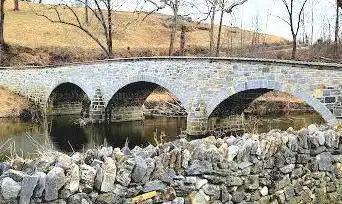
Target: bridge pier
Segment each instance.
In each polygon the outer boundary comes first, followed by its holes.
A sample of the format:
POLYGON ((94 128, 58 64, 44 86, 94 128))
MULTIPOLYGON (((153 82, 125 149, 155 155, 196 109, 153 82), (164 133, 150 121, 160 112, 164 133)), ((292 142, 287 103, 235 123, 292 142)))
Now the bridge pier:
POLYGON ((103 97, 103 95, 100 89, 97 89, 93 98, 91 101, 91 103, 89 113, 89 117, 92 121, 97 122, 103 122, 105 119, 105 105, 103 97))
POLYGON ((199 100, 195 100, 192 104, 192 105, 188 114, 187 121, 187 134, 192 136, 196 136, 205 135, 208 131, 208 117, 205 103, 199 100))

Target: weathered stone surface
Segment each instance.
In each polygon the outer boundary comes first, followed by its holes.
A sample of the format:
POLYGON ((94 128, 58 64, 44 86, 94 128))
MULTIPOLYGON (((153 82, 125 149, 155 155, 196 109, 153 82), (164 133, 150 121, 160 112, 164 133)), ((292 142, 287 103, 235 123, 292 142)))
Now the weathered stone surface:
POLYGON ((79 166, 76 164, 74 163, 70 165, 70 166, 66 172, 66 182, 65 189, 69 190, 72 194, 78 191, 79 189, 80 175, 79 166))
POLYGON ((209 196, 213 198, 214 199, 219 199, 221 191, 219 186, 210 184, 205 184, 202 188, 204 193, 209 196))
POLYGON ((21 204, 29 204, 35 188, 37 184, 39 178, 37 175, 33 176, 27 176, 29 175, 25 176, 24 176, 22 181, 21 184, 21 190, 19 196, 20 197, 19 202, 21 204))
POLYGON ((247 178, 246 185, 247 189, 254 190, 258 189, 259 187, 259 176, 257 175, 251 175, 247 178))
POLYGON ((71 157, 68 156, 68 155, 60 153, 59 155, 58 153, 58 157, 57 155, 55 166, 58 167, 65 169, 69 169, 70 168, 72 164, 72 160, 71 157))
POLYGON ((114 190, 114 183, 116 179, 116 171, 117 171, 115 163, 112 158, 108 157, 104 159, 106 160, 105 161, 102 167, 103 173, 103 178, 101 187, 101 191, 104 192, 110 192, 114 190))
POLYGON ((146 172, 147 174, 148 167, 146 162, 145 159, 144 159, 140 157, 136 157, 135 162, 135 166, 132 173, 132 179, 133 181, 138 183, 143 181, 148 179, 145 178, 146 172))
POLYGON ((285 174, 291 173, 294 169, 295 168, 295 164, 290 164, 281 168, 280 169, 281 172, 285 174))
POLYGON ((17 182, 21 182, 23 178, 26 174, 24 172, 12 169, 10 169, 4 173, 4 175, 9 177, 16 181, 17 182))
POLYGON ((276 190, 280 190, 291 184, 291 181, 288 174, 284 176, 283 177, 283 178, 276 183, 276 190))
POLYGON ((194 184, 195 184, 196 189, 200 189, 201 188, 206 184, 208 183, 208 180, 206 179, 202 179, 196 178, 196 180, 194 184))
POLYGON ((239 203, 245 200, 246 198, 246 196, 244 192, 236 191, 234 193, 233 191, 232 197, 232 201, 235 203, 239 203))
POLYGON ((5 172, 9 170, 11 167, 12 166, 8 163, 4 162, 0 162, 0 176, 5 172))
POLYGON ((151 181, 147 183, 146 183, 143 189, 143 192, 158 191, 165 189, 167 185, 161 181, 159 180, 153 180, 155 181, 151 181))
POLYGON ((268 190, 267 186, 265 186, 263 187, 262 188, 260 191, 260 194, 263 196, 267 196, 268 194, 268 190))
POLYGON ((192 204, 205 204, 209 203, 210 197, 205 194, 202 190, 197 191, 199 192, 192 192, 189 196, 189 198, 192 204))
POLYGON ((80 191, 85 193, 89 193, 93 190, 95 177, 96 173, 96 170, 92 167, 88 165, 84 164, 80 166, 80 191))
POLYGON ((46 180, 46 174, 43 172, 38 172, 35 174, 38 178, 37 184, 34 190, 34 197, 42 197, 43 191, 45 190, 46 180))
POLYGON ((176 199, 176 190, 175 192, 174 188, 170 187, 167 187, 163 192, 161 195, 161 199, 165 201, 171 201, 175 199, 176 199))
POLYGON ((200 175, 206 173, 210 173, 212 170, 212 164, 210 162, 206 161, 193 160, 191 164, 186 171, 188 175, 200 175))
POLYGON ((16 199, 18 196, 21 189, 21 186, 16 181, 11 178, 7 177, 6 177, 2 180, 1 187, 1 191, 3 198, 7 200, 12 199, 16 199))
POLYGON ((318 165, 319 169, 319 170, 324 171, 331 171, 332 169, 332 157, 331 153, 327 152, 324 152, 316 156, 316 161, 318 165))
POLYGON ((227 160, 229 162, 233 161, 233 160, 237 155, 239 151, 239 147, 234 145, 232 145, 228 147, 227 160))
POLYGON ((148 182, 153 171, 154 171, 155 167, 155 163, 154 159, 150 158, 148 158, 144 161, 146 161, 147 169, 142 181, 144 183, 148 182))
POLYGON ((228 178, 228 186, 239 186, 243 185, 243 180, 239 177, 234 177, 232 176, 228 178))
POLYGON ((71 156, 71 158, 72 162, 79 165, 83 162, 84 158, 84 157, 81 153, 77 152, 75 153, 71 156))
POLYGON ((71 196, 67 199, 68 203, 69 204, 91 204, 93 203, 86 193, 77 193, 79 194, 75 194, 71 196))
POLYGON ((100 194, 96 199, 95 204, 109 204, 118 203, 120 199, 119 198, 119 197, 112 193, 103 193, 105 194, 100 194))
POLYGON ((172 204, 184 204, 185 202, 184 198, 180 197, 178 197, 174 199, 171 203, 172 204))
POLYGON ((332 130, 329 130, 325 132, 325 138, 326 146, 330 148, 338 148, 339 143, 340 141, 340 137, 336 132, 332 130))
POLYGON ((59 167, 54 167, 53 169, 49 171, 46 177, 45 196, 45 200, 48 201, 52 201, 57 199, 58 197, 58 192, 65 183, 66 182, 66 178, 63 169, 59 167))
POLYGON ((131 181, 131 174, 133 170, 135 163, 136 162, 132 159, 130 158, 126 160, 125 160, 118 164, 117 178, 116 176, 116 178, 119 183, 124 186, 128 186, 131 181))

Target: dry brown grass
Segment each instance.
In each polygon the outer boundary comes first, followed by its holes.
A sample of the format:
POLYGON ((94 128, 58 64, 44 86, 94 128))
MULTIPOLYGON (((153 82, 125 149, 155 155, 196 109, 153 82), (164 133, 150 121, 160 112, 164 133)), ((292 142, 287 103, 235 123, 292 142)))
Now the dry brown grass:
POLYGON ((2 87, 0 87, 0 118, 9 117, 18 117, 21 110, 28 107, 27 103, 26 102, 23 98, 18 95, 17 95, 2 87))
MULTIPOLYGON (((20 11, 16 12, 12 10, 13 4, 13 0, 7 0, 5 4, 5 41, 11 45, 27 47, 34 49, 42 47, 75 48, 94 49, 98 49, 97 44, 90 38, 81 31, 76 28, 64 25, 51 23, 42 17, 37 16, 33 11, 46 11, 47 6, 34 4, 30 4, 26 2, 20 1, 20 11)), ((137 14, 126 12, 115 12, 114 17, 115 27, 114 46, 114 50, 121 52, 128 47, 135 49, 167 49, 169 41, 169 31, 168 27, 167 16, 158 14, 149 16, 145 21, 141 21, 143 14, 138 19, 137 14), (136 21, 126 28, 125 24, 136 21)), ((204 24, 199 25, 196 23, 187 23, 188 30, 187 35, 188 41, 187 46, 209 46, 209 38, 208 25, 204 24)), ((88 27, 98 36, 102 36, 101 29, 96 24, 94 16, 90 16, 91 25, 88 27)), ((266 43, 282 43, 284 39, 276 36, 266 35, 266 43)), ((245 43, 249 44, 253 35, 252 32, 242 30, 245 43)), ((232 30, 225 27, 222 41, 225 45, 230 39, 230 35, 225 35, 232 30)), ((238 42, 240 38, 240 30, 236 30, 233 34, 233 42, 238 42)), ((76 11, 83 17, 83 8, 76 11)), ((65 17, 69 18, 72 16, 68 13, 65 17)), ((234 43, 234 46, 238 46, 240 43, 234 43)), ((180 44, 177 40, 176 47, 180 44)), ((54 15, 48 12, 47 15, 54 15)))

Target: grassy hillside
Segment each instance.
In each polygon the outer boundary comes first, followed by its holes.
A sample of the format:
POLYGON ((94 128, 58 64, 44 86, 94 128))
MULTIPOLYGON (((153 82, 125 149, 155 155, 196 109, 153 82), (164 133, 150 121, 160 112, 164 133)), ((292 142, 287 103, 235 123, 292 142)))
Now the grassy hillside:
POLYGON ((13 117, 18 117, 20 113, 21 110, 25 108, 28 108, 28 105, 25 100, 21 97, 17 95, 2 87, 0 87, 0 118, 13 117))
MULTIPOLYGON (((96 57, 93 55, 99 55, 100 49, 93 40, 78 29, 70 26, 51 23, 44 18, 36 15, 33 11, 43 11, 54 17, 54 13, 48 10, 49 5, 39 5, 20 1, 20 11, 13 11, 13 0, 5 0, 5 39, 8 44, 16 49, 10 51, 11 54, 16 55, 23 52, 27 53, 20 57, 39 64, 49 60, 43 58, 50 58, 51 53, 58 52, 56 53, 71 52, 74 56, 70 57, 80 61, 83 57, 86 59, 96 57), (46 52, 50 52, 50 56, 45 56, 46 52), (28 51, 22 48, 28 48, 28 51), (40 59, 31 59, 35 57, 40 59)), ((140 15, 127 12, 115 12, 114 17, 115 28, 114 45, 114 50, 118 53, 126 52, 128 46, 133 50, 140 50, 141 55, 165 55, 168 47, 169 39, 169 23, 167 20, 168 16, 157 14, 149 16, 146 20, 142 21, 143 14, 140 15)), ((186 23, 187 29, 187 48, 209 47, 209 25, 205 24, 190 23, 186 23)), ((223 46, 230 46, 231 39, 234 47, 240 46, 241 31, 243 38, 244 44, 248 45, 251 43, 253 32, 225 27, 223 33, 223 46)), ((101 28, 97 26, 94 15, 89 17, 91 22, 88 28, 103 41, 104 39, 101 28)), ((283 43, 285 39, 275 36, 260 34, 260 42, 266 41, 268 44, 279 43, 283 43)), ((81 8, 77 10, 79 16, 83 17, 85 9, 81 8)), ((13 64, 20 63, 21 59, 11 59, 13 64)), ((72 19, 71 13, 65 13, 65 18, 72 19)), ((177 40, 176 47, 180 44, 177 40)), ((62 56, 62 58, 68 58, 68 56, 62 56)))

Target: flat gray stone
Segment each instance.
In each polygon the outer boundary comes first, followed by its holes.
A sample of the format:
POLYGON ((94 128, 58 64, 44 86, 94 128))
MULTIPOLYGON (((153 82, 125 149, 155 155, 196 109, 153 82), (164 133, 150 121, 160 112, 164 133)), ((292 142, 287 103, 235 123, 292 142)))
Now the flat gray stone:
POLYGON ((114 183, 116 179, 116 175, 117 169, 115 163, 112 158, 108 157, 104 159, 106 160, 105 161, 102 167, 103 178, 101 187, 101 191, 104 192, 110 192, 114 190, 114 183))
POLYGON ((45 196, 45 200, 48 201, 52 201, 58 199, 58 192, 66 182, 66 178, 64 173, 64 169, 63 169, 59 167, 54 167, 53 169, 49 171, 46 177, 45 196))
POLYGON ((24 176, 22 181, 21 184, 22 187, 19 195, 20 199, 19 200, 19 204, 29 204, 35 188, 39 179, 39 177, 38 175, 32 176, 27 176, 29 175, 25 176, 24 176))
POLYGON ((20 184, 16 182, 16 181, 11 178, 7 177, 5 177, 2 181, 1 187, 1 191, 2 195, 6 200, 15 199, 17 198, 21 189, 21 188, 20 184))

